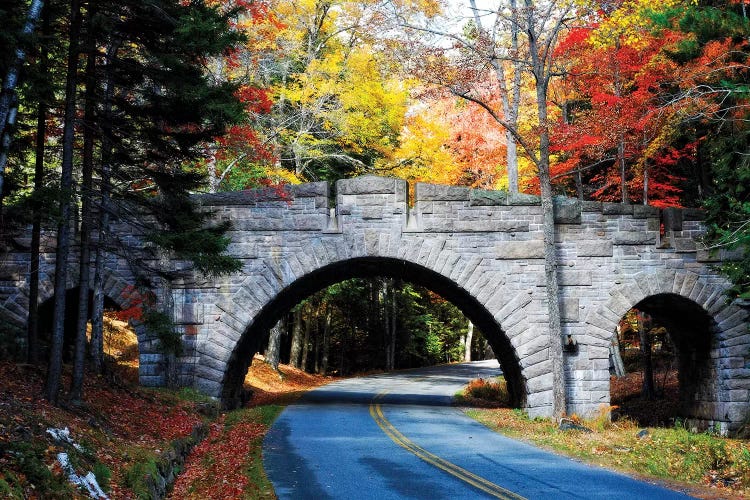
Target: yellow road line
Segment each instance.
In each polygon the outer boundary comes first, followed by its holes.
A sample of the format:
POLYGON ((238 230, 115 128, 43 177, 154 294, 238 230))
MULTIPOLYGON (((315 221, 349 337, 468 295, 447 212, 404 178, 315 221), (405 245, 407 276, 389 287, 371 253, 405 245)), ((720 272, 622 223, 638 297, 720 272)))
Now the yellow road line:
MULTIPOLYGON (((385 417, 379 403, 373 402, 369 409, 371 416, 382 430, 387 435, 396 443, 426 462, 494 497, 506 500, 526 500, 525 498, 499 486, 448 461, 428 451, 414 443, 396 429, 385 417)), ((387 393, 384 391, 375 396, 374 401, 380 400, 387 393)))

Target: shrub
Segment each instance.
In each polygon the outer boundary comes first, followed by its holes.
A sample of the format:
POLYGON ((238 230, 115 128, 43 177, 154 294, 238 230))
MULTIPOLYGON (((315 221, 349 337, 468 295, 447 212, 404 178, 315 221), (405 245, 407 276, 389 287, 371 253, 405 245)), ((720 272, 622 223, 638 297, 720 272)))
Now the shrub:
POLYGON ((504 378, 498 377, 497 381, 493 381, 480 378, 472 380, 467 386, 465 392, 466 397, 507 404, 510 400, 506 382, 504 378))

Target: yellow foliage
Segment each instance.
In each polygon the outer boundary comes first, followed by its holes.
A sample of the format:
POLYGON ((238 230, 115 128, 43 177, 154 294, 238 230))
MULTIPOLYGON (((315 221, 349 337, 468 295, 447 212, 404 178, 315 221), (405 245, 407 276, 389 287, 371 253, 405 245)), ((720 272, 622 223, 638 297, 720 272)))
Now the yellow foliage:
POLYGON ((652 22, 648 14, 694 3, 697 0, 624 0, 621 5, 605 18, 593 33, 591 39, 592 45, 596 47, 611 47, 617 43, 634 47, 641 47, 646 45, 643 36, 652 26, 652 22))
POLYGON ((407 122, 401 133, 401 140, 390 161, 383 161, 378 164, 377 168, 389 175, 412 181, 427 182, 445 184, 454 184, 460 173, 457 163, 447 146, 451 134, 446 124, 432 119, 424 114, 413 114, 407 118, 407 122))

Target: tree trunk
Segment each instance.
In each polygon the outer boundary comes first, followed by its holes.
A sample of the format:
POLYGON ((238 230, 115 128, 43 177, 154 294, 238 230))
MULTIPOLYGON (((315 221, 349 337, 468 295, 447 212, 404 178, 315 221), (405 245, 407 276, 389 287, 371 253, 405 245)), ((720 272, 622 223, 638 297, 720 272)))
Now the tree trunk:
POLYGON ((332 311, 327 306, 326 311, 324 325, 322 339, 322 349, 320 369, 319 373, 324 375, 328 372, 328 368, 330 349, 330 328, 332 316, 332 311))
POLYGON ((62 142, 63 150, 60 189, 60 221, 58 225, 55 274, 53 325, 49 365, 44 392, 46 399, 53 403, 57 403, 62 367, 62 357, 64 333, 67 274, 67 264, 70 248, 70 230, 72 202, 73 173, 74 126, 76 111, 76 95, 78 60, 78 39, 80 31, 80 16, 78 0, 71 0, 71 19, 66 81, 64 124, 62 142))
POLYGON ((566 414, 567 409, 563 351, 562 346, 563 340, 560 313, 556 250, 553 196, 549 168, 550 144, 547 110, 547 99, 550 74, 547 70, 545 57, 552 57, 548 54, 540 54, 540 41, 535 37, 534 10, 530 4, 532 0, 526 0, 527 10, 527 24, 529 40, 529 53, 535 78, 539 142, 538 176, 540 182, 544 256, 545 284, 547 300, 550 355, 552 367, 553 416, 559 418, 566 414))
POLYGON ((312 317, 312 312, 308 307, 306 316, 304 334, 302 345, 301 363, 301 369, 307 372, 308 368, 308 360, 310 337, 312 323, 313 319, 312 317))
POLYGON ((473 338, 474 326, 473 322, 468 321, 467 332, 465 337, 464 346, 464 357, 463 361, 467 362, 471 362, 471 350, 472 342, 473 338))
POLYGON ((103 273, 104 269, 104 253, 106 246, 109 218, 108 208, 109 204, 109 166, 106 162, 102 167, 102 191, 98 225, 98 239, 95 251, 95 258, 94 275, 92 283, 93 298, 91 316, 92 332, 91 330, 90 352, 94 373, 103 374, 105 366, 104 359, 103 335, 104 293, 103 289, 104 281, 103 273))
POLYGON ((385 364, 384 368, 386 371, 393 370, 394 364, 391 346, 392 341, 391 320, 391 312, 390 294, 392 291, 392 285, 389 278, 384 278, 382 283, 383 311, 383 333, 382 340, 385 353, 385 364))
POLYGON ((290 353, 290 365, 299 369, 300 367, 300 357, 302 349, 303 336, 302 327, 302 308, 298 307, 293 312, 293 318, 292 335, 290 353))
POLYGON ((620 134, 618 142, 618 161, 620 173, 621 181, 621 200, 624 204, 629 202, 629 197, 627 185, 627 173, 625 157, 625 139, 623 134, 620 134))
MULTIPOLYGON (((515 57, 519 48, 519 15, 516 0, 509 0, 511 45, 510 50, 514 58, 512 66, 511 90, 508 89, 505 68, 501 59, 492 55, 488 56, 489 61, 493 68, 499 85, 503 116, 507 123, 506 132, 506 159, 508 183, 508 191, 512 194, 517 194, 519 190, 518 183, 518 166, 517 141, 515 136, 510 129, 516 129, 520 107, 522 76, 523 69, 521 59, 515 57)), ((473 13, 474 22, 479 31, 484 31, 480 9, 477 8, 476 0, 470 0, 470 6, 473 13)))
POLYGON ((219 178, 216 171, 216 155, 213 149, 209 148, 206 153, 207 153, 207 172, 209 193, 214 193, 218 192, 219 178))
POLYGON ((89 35, 87 60, 85 74, 85 104, 83 133, 84 139, 82 165, 81 194, 80 262, 79 269, 79 298, 73 373, 70 391, 70 396, 73 401, 80 401, 82 394, 85 369, 87 336, 87 327, 89 316, 88 301, 89 303, 91 255, 90 240, 92 212, 91 196, 93 187, 94 125, 94 114, 96 79, 95 75, 96 49, 91 31, 92 19, 96 13, 95 5, 91 4, 88 11, 89 35))
POLYGON ((391 369, 395 369, 395 356, 397 337, 397 290, 401 288, 402 285, 400 281, 391 280, 391 306, 390 323, 391 321, 390 330, 390 346, 389 346, 391 365, 391 369))
POLYGON ((640 345, 641 363, 643 371, 642 396, 651 401, 655 396, 652 359, 651 352, 651 344, 649 334, 645 325, 645 321, 639 312, 639 317, 637 322, 638 326, 640 345))
POLYGON ((283 321, 279 320, 269 333, 269 339, 267 348, 265 354, 265 360, 274 370, 278 371, 278 368, 280 360, 280 355, 281 337, 283 333, 283 321))
POLYGON ((621 355, 620 351, 619 334, 620 328, 618 324, 617 330, 613 336, 609 347, 610 353, 610 357, 614 370, 615 376, 620 377, 625 376, 625 370, 623 361, 621 355))
POLYGON ((105 368, 103 343, 104 285, 104 252, 106 248, 109 228, 110 192, 110 174, 113 144, 111 135, 113 87, 114 88, 112 65, 120 45, 120 41, 116 41, 108 48, 105 60, 105 81, 102 116, 102 126, 100 188, 101 192, 100 199, 98 226, 98 237, 95 252, 95 266, 92 284, 93 297, 91 317, 92 327, 90 352, 95 373, 102 374, 105 368))
POLYGON ((518 164, 517 145, 514 137, 510 132, 506 132, 506 143, 507 147, 506 152, 507 172, 508 180, 508 191, 512 194, 517 194, 519 191, 518 168, 518 164))
MULTIPOLYGON (((47 99, 52 97, 46 92, 38 101, 37 116, 34 186, 33 218, 31 240, 31 256, 29 282, 29 310, 27 326, 27 360, 29 364, 36 365, 39 360, 38 333, 39 275, 42 210, 40 197, 44 182, 44 161, 46 134, 46 119, 48 107, 47 99)), ((40 48, 39 67, 41 74, 46 74, 48 70, 48 42, 50 18, 49 8, 43 8, 42 44, 40 48)))
MULTIPOLYGON (((15 52, 15 58, 8 71, 3 81, 3 87, 0 96, 0 208, 2 204, 2 198, 5 166, 7 161, 7 152, 10 145, 11 135, 11 130, 14 124, 17 107, 17 103, 15 90, 18 82, 18 75, 24 63, 26 55, 22 45, 26 40, 20 40, 19 45, 15 52)), ((23 38, 28 37, 33 31, 42 11, 44 2, 40 0, 33 0, 30 5, 25 24, 21 34, 23 38)))

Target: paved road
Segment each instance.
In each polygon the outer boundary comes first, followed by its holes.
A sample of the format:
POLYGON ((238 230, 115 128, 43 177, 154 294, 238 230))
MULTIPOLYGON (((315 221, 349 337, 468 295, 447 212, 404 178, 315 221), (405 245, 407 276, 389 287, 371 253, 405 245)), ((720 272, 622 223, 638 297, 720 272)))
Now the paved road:
POLYGON ((460 499, 464 498, 547 499, 673 499, 690 497, 618 474, 579 463, 510 439, 493 432, 449 405, 453 395, 471 379, 499 375, 499 366, 494 362, 478 362, 371 376, 337 382, 310 392, 297 404, 288 407, 275 422, 266 437, 263 448, 264 466, 280 499, 460 499))

